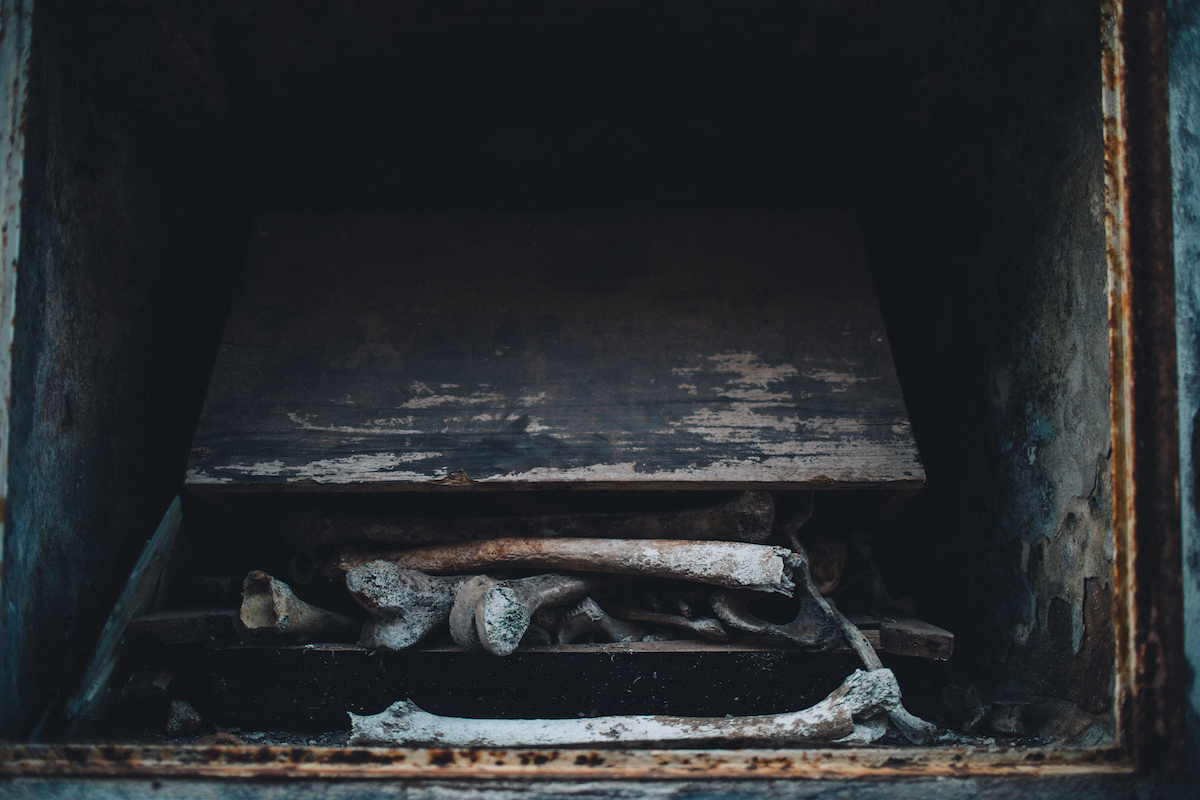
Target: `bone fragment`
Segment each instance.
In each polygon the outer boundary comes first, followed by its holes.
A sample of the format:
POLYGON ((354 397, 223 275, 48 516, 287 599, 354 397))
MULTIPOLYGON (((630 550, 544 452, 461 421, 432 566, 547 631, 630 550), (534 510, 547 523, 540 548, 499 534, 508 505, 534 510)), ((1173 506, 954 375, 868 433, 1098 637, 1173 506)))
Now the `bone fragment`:
POLYGON ((901 692, 890 670, 882 669, 869 672, 857 670, 826 698, 805 710, 778 714, 742 717, 613 716, 577 719, 474 719, 438 716, 423 711, 410 701, 398 701, 379 714, 368 716, 350 715, 352 728, 349 745, 356 746, 450 747, 455 748, 559 747, 604 745, 628 747, 668 744, 733 741, 783 746, 808 742, 830 742, 859 734, 863 742, 879 728, 869 728, 869 721, 899 704, 901 692))
POLYGON ((485 594, 496 585, 497 581, 486 575, 478 575, 469 578, 458 591, 454 599, 448 617, 449 629, 453 640, 457 645, 471 649, 478 649, 481 645, 475 622, 475 613, 485 594))
POLYGON ((416 643, 434 627, 447 619, 456 595, 469 576, 434 577, 412 570, 404 569, 386 561, 374 561, 350 570, 346 575, 346 585, 352 597, 368 612, 369 620, 362 625, 361 642, 367 648, 400 651, 416 643))
POLYGON ((773 499, 768 491, 745 491, 726 503, 704 509, 656 513, 559 515, 485 518, 381 518, 336 511, 316 510, 301 512, 284 521, 285 536, 297 547, 317 549, 337 545, 389 545, 412 546, 512 537, 594 537, 632 539, 683 539, 740 541, 762 544, 770 535, 775 514, 773 499))
MULTIPOLYGON (((742 590, 717 590, 710 596, 710 604, 717 617, 729 627, 747 632, 785 638, 806 650, 819 651, 827 649, 836 643, 842 632, 833 610, 814 584, 809 572, 807 555, 798 540, 794 540, 792 557, 793 575, 799 585, 800 600, 796 616, 791 622, 781 625, 763 620, 750 613, 748 607, 758 597, 754 592, 742 590)), ((868 666, 874 669, 882 665, 877 664, 868 666)))
POLYGON ((683 631, 707 639, 718 641, 728 640, 729 634, 718 620, 706 618, 695 618, 631 608, 612 603, 605 603, 601 606, 606 612, 619 619, 647 624, 678 631, 683 631))
POLYGON ((729 628, 748 633, 786 639, 805 650, 824 651, 834 644, 841 635, 837 625, 812 597, 801 598, 794 620, 785 624, 778 624, 761 619, 750 612, 749 606, 762 595, 752 591, 722 589, 714 592, 710 599, 710 604, 717 618, 729 628))
POLYGON ((240 618, 245 628, 256 633, 285 634, 301 636, 320 641, 355 641, 361 623, 349 617, 311 605, 296 597, 288 585, 264 572, 256 570, 249 573, 244 580, 240 618))
POLYGON ((821 595, 828 596, 836 590, 840 582, 847 558, 847 548, 843 542, 829 535, 820 532, 803 535, 801 539, 809 559, 810 572, 815 586, 821 595))
MULTIPOLYGON (((894 707, 889 709, 889 718, 903 736, 914 744, 925 744, 932 740, 938 731, 936 726, 910 713, 898 700, 894 707)), ((828 604, 834 618, 839 625, 846 641, 859 657, 868 669, 879 670, 883 663, 862 632, 832 604, 828 604)))
POLYGON ((516 649, 529 626, 534 614, 543 609, 577 600, 594 590, 624 580, 621 576, 598 574, 575 574, 549 573, 521 579, 499 582, 488 579, 469 581, 457 597, 450 615, 451 631, 457 644, 469 647, 481 644, 487 650, 496 655, 508 655, 516 649))
POLYGON ((167 735, 174 737, 190 736, 195 733, 203 723, 202 717, 188 702, 181 700, 174 700, 169 704, 167 723, 167 735))
POLYGON ((672 578, 731 587, 742 587, 790 595, 794 587, 791 570, 801 559, 787 548, 734 542, 672 540, 586 539, 497 539, 388 552, 341 551, 330 566, 334 574, 377 560, 386 560, 400 567, 428 573, 466 573, 483 569, 540 569, 614 573, 632 577, 672 578))
POLYGON ((617 619, 607 613, 591 598, 587 597, 582 600, 564 616, 556 634, 556 645, 570 644, 580 637, 588 633, 600 633, 614 642, 628 642, 641 641, 646 635, 646 631, 628 622, 617 619))

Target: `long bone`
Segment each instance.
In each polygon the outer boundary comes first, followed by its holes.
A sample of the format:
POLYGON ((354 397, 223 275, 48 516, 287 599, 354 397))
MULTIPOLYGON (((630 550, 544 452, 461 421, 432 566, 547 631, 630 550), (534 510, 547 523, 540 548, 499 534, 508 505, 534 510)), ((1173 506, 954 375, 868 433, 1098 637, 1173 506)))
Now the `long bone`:
MULTIPOLYGON (((795 552, 805 558, 804 568, 798 568, 805 580, 812 600, 836 623, 843 637, 869 670, 877 671, 882 668, 881 660, 862 632, 832 603, 825 600, 812 578, 812 573, 808 568, 808 555, 800 540, 799 530, 812 517, 814 494, 810 492, 805 498, 802 508, 783 525, 783 532, 795 552)), ((916 744, 924 744, 932 740, 937 730, 936 726, 912 714, 903 705, 898 698, 896 702, 889 710, 888 717, 904 737, 916 744)), ((841 565, 836 568, 837 577, 833 580, 835 584, 840 577, 841 565)))
POLYGON ((673 578, 730 587, 741 587, 790 595, 794 587, 791 572, 803 560, 787 548, 734 542, 671 540, 588 539, 502 539, 433 546, 393 552, 368 552, 345 550, 338 554, 328 569, 335 574, 377 560, 386 560, 400 567, 430 573, 464 573, 486 569, 539 569, 615 573, 631 577, 673 578))
MULTIPOLYGON (((936 726, 914 715, 903 706, 899 698, 896 703, 888 709, 888 717, 906 739, 915 744, 925 744, 932 740, 938 730, 936 726)), ((881 670, 882 661, 861 631, 833 605, 829 604, 833 616, 838 623, 847 642, 863 662, 869 670, 881 670)))
POLYGON ((515 580, 498 581, 482 576, 469 580, 456 598, 449 617, 451 633, 456 643, 466 647, 482 646, 495 655, 509 655, 517 647, 528 628, 532 618, 539 610, 577 600, 592 591, 625 580, 622 576, 599 574, 576 574, 549 573, 515 580))
POLYGON ((871 724, 879 715, 899 705, 901 692, 890 669, 867 671, 857 670, 827 697, 807 709, 788 713, 742 717, 615 716, 575 719, 473 719, 437 716, 423 711, 410 701, 398 701, 379 714, 367 716, 351 715, 351 746, 382 746, 472 748, 607 746, 635 747, 668 744, 736 741, 781 746, 812 742, 867 743, 881 735, 881 726, 871 724))
POLYGON ((260 570, 256 570, 247 574, 243 582, 242 601, 239 615, 243 625, 251 632, 301 636, 320 641, 355 641, 361 623, 357 620, 310 604, 298 598, 287 584, 260 570))
POLYGON ((592 537, 631 539, 679 539, 739 541, 762 544, 770 536, 775 513, 772 497, 768 491, 745 491, 726 503, 703 509, 655 513, 560 515, 484 518, 379 518, 334 511, 307 511, 296 514, 283 523, 287 538, 298 547, 314 549, 346 544, 413 546, 510 537, 592 537))
POLYGON ((404 569, 386 561, 375 561, 352 569, 346 575, 346 586, 352 596, 367 612, 370 618, 362 625, 361 642, 367 648, 400 651, 416 643, 434 627, 448 618, 455 596, 469 576, 434 577, 412 570, 404 569))
POLYGON ((676 615, 630 608, 613 603, 605 602, 600 605, 606 612, 618 619, 652 625, 664 628, 687 632, 709 640, 723 641, 728 640, 729 634, 718 620, 706 618, 692 618, 676 615))
POLYGON ((644 630, 629 622, 615 618, 607 613, 589 596, 582 600, 564 616, 556 633, 555 644, 570 644, 585 633, 592 632, 601 633, 614 642, 626 642, 641 641, 646 634, 644 630))

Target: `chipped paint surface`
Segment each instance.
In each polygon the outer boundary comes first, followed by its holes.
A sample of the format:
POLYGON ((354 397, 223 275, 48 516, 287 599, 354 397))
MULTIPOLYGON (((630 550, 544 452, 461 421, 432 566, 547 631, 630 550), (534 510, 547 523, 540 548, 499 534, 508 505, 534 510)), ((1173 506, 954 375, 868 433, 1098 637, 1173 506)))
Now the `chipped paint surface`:
POLYGON ((853 219, 843 214, 680 212, 617 217, 583 214, 276 215, 264 219, 240 308, 230 318, 187 474, 192 486, 385 484, 396 487, 439 483, 456 474, 475 485, 559 482, 574 485, 676 486, 704 482, 866 486, 921 483, 923 474, 853 219), (555 271, 596 256, 582 247, 597 236, 644 243, 623 256, 640 265, 636 276, 615 292, 579 291, 555 271), (536 242, 551 234, 564 250, 549 264, 536 242))
MULTIPOLYGON (((678 418, 667 416, 661 431, 606 430, 608 463, 544 466, 487 474, 467 474, 476 484, 569 483, 767 483, 852 484, 879 481, 920 482, 924 473, 912 443, 911 425, 902 417, 875 422, 859 416, 801 415, 798 405, 821 391, 797 380, 807 378, 843 393, 856 384, 881 379, 832 369, 801 370, 789 363, 771 363, 751 352, 729 352, 688 360, 688 365, 670 368, 669 375, 688 377, 685 388, 695 410, 678 418), (649 452, 718 453, 733 446, 740 458, 716 458, 694 466, 651 469, 637 454, 649 452)), ((455 470, 442 450, 377 450, 379 444, 429 442, 429 434, 492 437, 517 424, 521 437, 544 436, 567 442, 599 436, 599 431, 582 431, 556 410, 570 399, 545 390, 534 393, 518 387, 516 403, 481 383, 471 387, 443 383, 438 390, 456 389, 455 394, 436 393, 421 381, 409 385, 416 396, 397 407, 412 412, 436 410, 435 417, 402 416, 380 417, 358 425, 341 425, 323 421, 331 412, 285 412, 285 417, 300 431, 339 435, 333 450, 351 446, 354 454, 295 463, 279 459, 192 466, 186 480, 195 486, 218 486, 240 481, 277 478, 285 482, 343 485, 363 482, 418 483, 443 479, 455 470), (515 406, 544 408, 545 418, 510 409, 515 406), (447 407, 460 412, 448 416, 447 407)))

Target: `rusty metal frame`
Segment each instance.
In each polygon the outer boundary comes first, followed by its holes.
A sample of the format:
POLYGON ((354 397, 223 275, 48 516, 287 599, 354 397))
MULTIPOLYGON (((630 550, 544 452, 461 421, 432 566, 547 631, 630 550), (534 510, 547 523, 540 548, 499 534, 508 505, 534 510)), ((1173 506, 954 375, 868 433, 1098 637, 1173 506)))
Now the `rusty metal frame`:
POLYGON ((1185 757, 1183 636, 1174 282, 1167 78, 1166 0, 1105 0, 1102 65, 1106 194, 1106 233, 1109 270, 1111 380, 1113 424, 1113 487, 1117 665, 1116 710, 1119 739, 1141 770, 1182 769, 1185 757))
MULTIPOLYGON (((1180 768, 1184 750, 1184 681, 1175 364, 1174 295, 1166 76, 1165 0, 1102 0, 1103 97, 1111 353, 1117 669, 1115 705, 1118 737, 1115 746, 1089 749, 1049 748, 826 749, 786 750, 511 750, 491 751, 415 749, 103 744, 0 745, 0 776, 87 777, 134 776, 241 778, 540 779, 621 780, 889 778, 1111 774, 1180 768)), ((2 0, 6 15, 21 0, 2 0)))

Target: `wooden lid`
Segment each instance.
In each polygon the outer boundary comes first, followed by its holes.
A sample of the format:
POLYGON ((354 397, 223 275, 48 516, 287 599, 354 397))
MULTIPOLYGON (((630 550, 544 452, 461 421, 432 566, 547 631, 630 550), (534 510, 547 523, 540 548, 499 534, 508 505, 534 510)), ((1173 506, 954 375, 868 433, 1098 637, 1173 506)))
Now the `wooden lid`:
POLYGON ((195 489, 380 489, 585 487, 589 488, 914 487, 924 479, 855 221, 849 216, 747 211, 644 214, 294 214, 265 216, 255 227, 251 264, 238 302, 227 324, 189 464, 187 483, 195 489))

